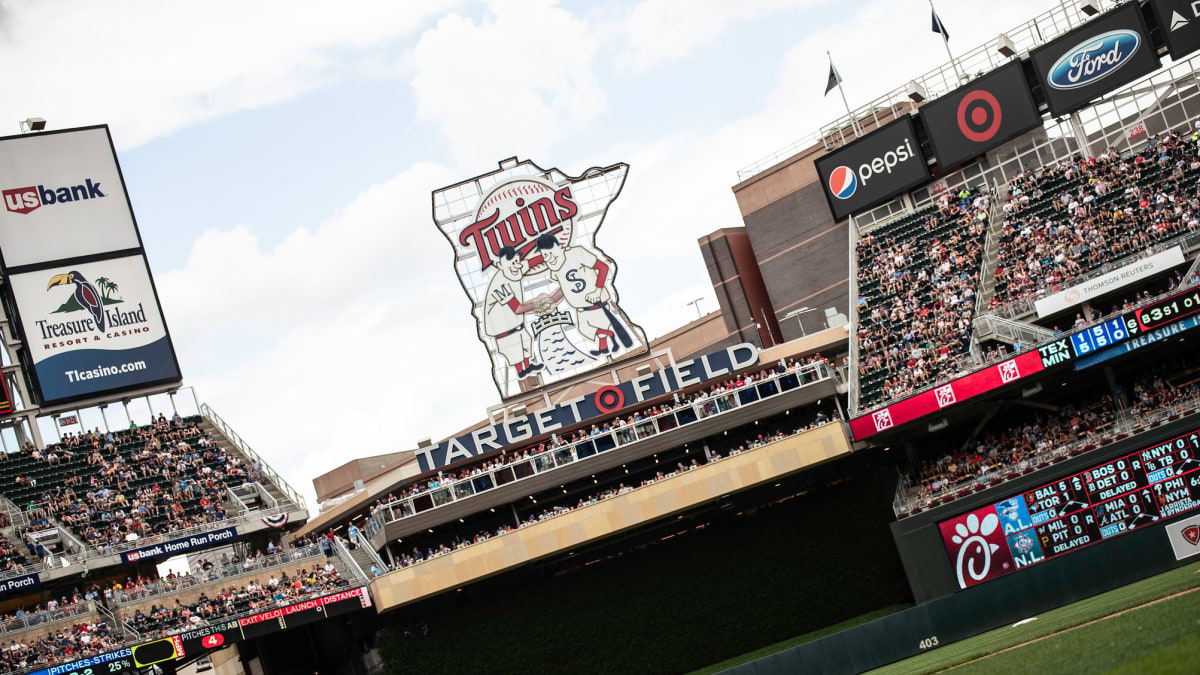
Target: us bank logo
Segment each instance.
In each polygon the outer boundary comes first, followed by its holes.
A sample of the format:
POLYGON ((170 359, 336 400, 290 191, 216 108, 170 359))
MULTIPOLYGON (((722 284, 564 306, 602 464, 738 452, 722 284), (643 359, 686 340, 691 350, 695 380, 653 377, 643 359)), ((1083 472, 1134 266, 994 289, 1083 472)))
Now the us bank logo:
POLYGON ((52 187, 40 185, 0 190, 7 212, 25 215, 43 206, 90 200, 107 196, 101 189, 101 183, 89 178, 82 184, 72 186, 52 187))
POLYGON ((1137 32, 1129 30, 1115 30, 1098 35, 1083 42, 1070 49, 1053 64, 1047 76, 1047 82, 1050 87, 1060 90, 1071 90, 1088 86, 1109 76, 1128 63, 1140 47, 1141 39, 1137 32))
POLYGON ((856 192, 858 185, 858 180, 853 170, 846 166, 838 166, 832 171, 828 182, 829 190, 836 198, 844 200, 852 196, 856 192))

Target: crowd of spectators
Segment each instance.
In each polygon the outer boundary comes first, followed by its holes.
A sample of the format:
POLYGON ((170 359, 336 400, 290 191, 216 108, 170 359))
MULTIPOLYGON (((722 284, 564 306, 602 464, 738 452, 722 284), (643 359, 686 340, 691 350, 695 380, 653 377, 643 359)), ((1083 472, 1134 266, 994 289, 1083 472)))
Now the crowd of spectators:
POLYGON ((26 641, 21 639, 9 640, 7 646, 0 644, 0 671, 9 672, 80 659, 90 655, 112 650, 120 646, 125 641, 121 631, 111 629, 104 620, 79 623, 61 628, 42 637, 26 641))
POLYGON ((322 566, 306 568, 293 575, 271 573, 265 580, 253 579, 244 585, 224 587, 211 595, 203 590, 195 601, 185 603, 176 598, 172 604, 153 605, 145 611, 138 609, 124 619, 125 623, 144 637, 172 634, 195 628, 202 624, 223 620, 249 613, 254 613, 336 591, 350 586, 350 582, 339 574, 331 561, 322 566))
POLYGON ((856 245, 858 301, 858 325, 860 406, 866 407, 913 392, 937 381, 969 352, 979 263, 992 197, 965 189, 954 195, 944 194, 935 206, 911 218, 898 220, 861 236, 856 245))
POLYGON ((743 453, 840 419, 837 410, 827 413, 822 409, 811 422, 793 427, 791 431, 778 430, 774 432, 749 434, 724 454, 706 447, 703 458, 694 457, 689 460, 677 462, 674 469, 658 470, 635 484, 620 483, 581 497, 573 504, 556 504, 531 513, 520 520, 519 525, 505 524, 495 529, 482 531, 470 537, 461 537, 451 544, 443 543, 420 550, 416 545, 409 551, 396 556, 394 562, 388 565, 388 572, 402 569, 549 519, 629 492, 639 487, 644 487, 697 468, 711 462, 743 453))
MULTIPOLYGON (((26 508, 34 530, 53 526, 52 519, 65 524, 95 548, 103 549, 142 538, 221 521, 227 517, 225 502, 228 487, 255 481, 257 472, 237 457, 222 450, 211 435, 204 435, 195 422, 160 415, 152 424, 115 433, 94 431, 66 436, 61 443, 41 451, 31 446, 21 451, 34 459, 61 467, 60 480, 44 489, 26 508)), ((18 484, 30 484, 22 475, 17 477, 18 484)))
MULTIPOLYGON (((1045 462, 1049 453, 1109 432, 1117 418, 1117 407, 1111 394, 1102 394, 1077 405, 1068 403, 1055 412, 1040 412, 1025 421, 1009 424, 999 432, 988 433, 959 451, 944 454, 937 458, 918 462, 901 478, 904 490, 913 494, 918 505, 926 507, 945 495, 962 488, 1015 472, 1022 473, 1045 462)), ((1174 386, 1164 377, 1146 377, 1138 380, 1127 396, 1129 412, 1136 424, 1143 423, 1159 412, 1186 401, 1200 402, 1200 383, 1192 382, 1182 386, 1174 386)))
POLYGON ((732 396, 741 389, 779 376, 801 372, 807 377, 817 377, 803 372, 805 367, 828 361, 825 357, 815 354, 810 356, 785 359, 757 371, 737 374, 684 396, 594 424, 589 427, 560 436, 556 434, 545 440, 519 449, 505 450, 490 458, 467 467, 440 472, 436 475, 418 480, 376 501, 372 508, 372 516, 387 505, 455 484, 489 472, 504 466, 536 457, 550 451, 560 450, 579 442, 614 432, 621 443, 631 442, 642 436, 667 430, 675 425, 674 420, 659 417, 691 406, 701 418, 729 409, 733 405, 732 396))
POLYGON ((1010 194, 1004 206, 1006 216, 999 233, 994 306, 1002 305, 1032 294, 1051 291, 1108 263, 1142 251, 1184 233, 1200 231, 1200 193, 1194 175, 1200 168, 1200 155, 1197 151, 1200 128, 1199 120, 1196 133, 1170 131, 1151 138, 1140 152, 1126 158, 1111 150, 1089 160, 1077 156, 1050 167, 1020 174, 1010 181, 1010 194))

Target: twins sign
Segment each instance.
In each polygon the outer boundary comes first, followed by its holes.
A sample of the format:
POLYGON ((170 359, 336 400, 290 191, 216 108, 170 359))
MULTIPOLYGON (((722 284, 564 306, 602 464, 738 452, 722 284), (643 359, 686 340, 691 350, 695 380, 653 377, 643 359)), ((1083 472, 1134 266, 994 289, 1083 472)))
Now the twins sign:
POLYGON ((594 243, 610 203, 619 195, 629 166, 622 164, 590 169, 574 179, 556 169, 542 169, 530 161, 513 158, 500 163, 500 169, 433 192, 433 219, 454 250, 457 276, 471 303, 478 338, 490 352, 492 377, 502 398, 508 399, 536 387, 562 380, 646 350, 647 342, 643 329, 629 320, 620 307, 615 284, 617 265, 594 243))

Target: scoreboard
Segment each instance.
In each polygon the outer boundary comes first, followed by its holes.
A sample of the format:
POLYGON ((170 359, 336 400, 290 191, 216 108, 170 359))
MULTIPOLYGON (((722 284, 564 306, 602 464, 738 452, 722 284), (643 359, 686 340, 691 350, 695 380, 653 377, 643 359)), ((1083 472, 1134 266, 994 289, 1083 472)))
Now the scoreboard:
POLYGON ((939 527, 961 589, 1125 533, 1135 528, 1200 508, 1200 428, 1167 441, 1129 454, 940 523, 939 527))
POLYGON ((1194 287, 1163 299, 1141 308, 1124 313, 1120 316, 1070 335, 1070 344, 1073 357, 1081 357, 1117 345, 1137 336, 1163 327, 1190 316, 1200 313, 1200 287, 1194 287))

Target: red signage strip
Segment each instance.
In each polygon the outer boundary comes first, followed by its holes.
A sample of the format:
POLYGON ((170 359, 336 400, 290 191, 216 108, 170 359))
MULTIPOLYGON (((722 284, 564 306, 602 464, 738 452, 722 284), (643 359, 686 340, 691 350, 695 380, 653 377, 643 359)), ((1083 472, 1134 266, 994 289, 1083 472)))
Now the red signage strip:
POLYGON ((1040 352, 1033 350, 982 370, 969 374, 850 421, 853 439, 861 440, 892 427, 903 424, 1036 373, 1045 370, 1040 352))

